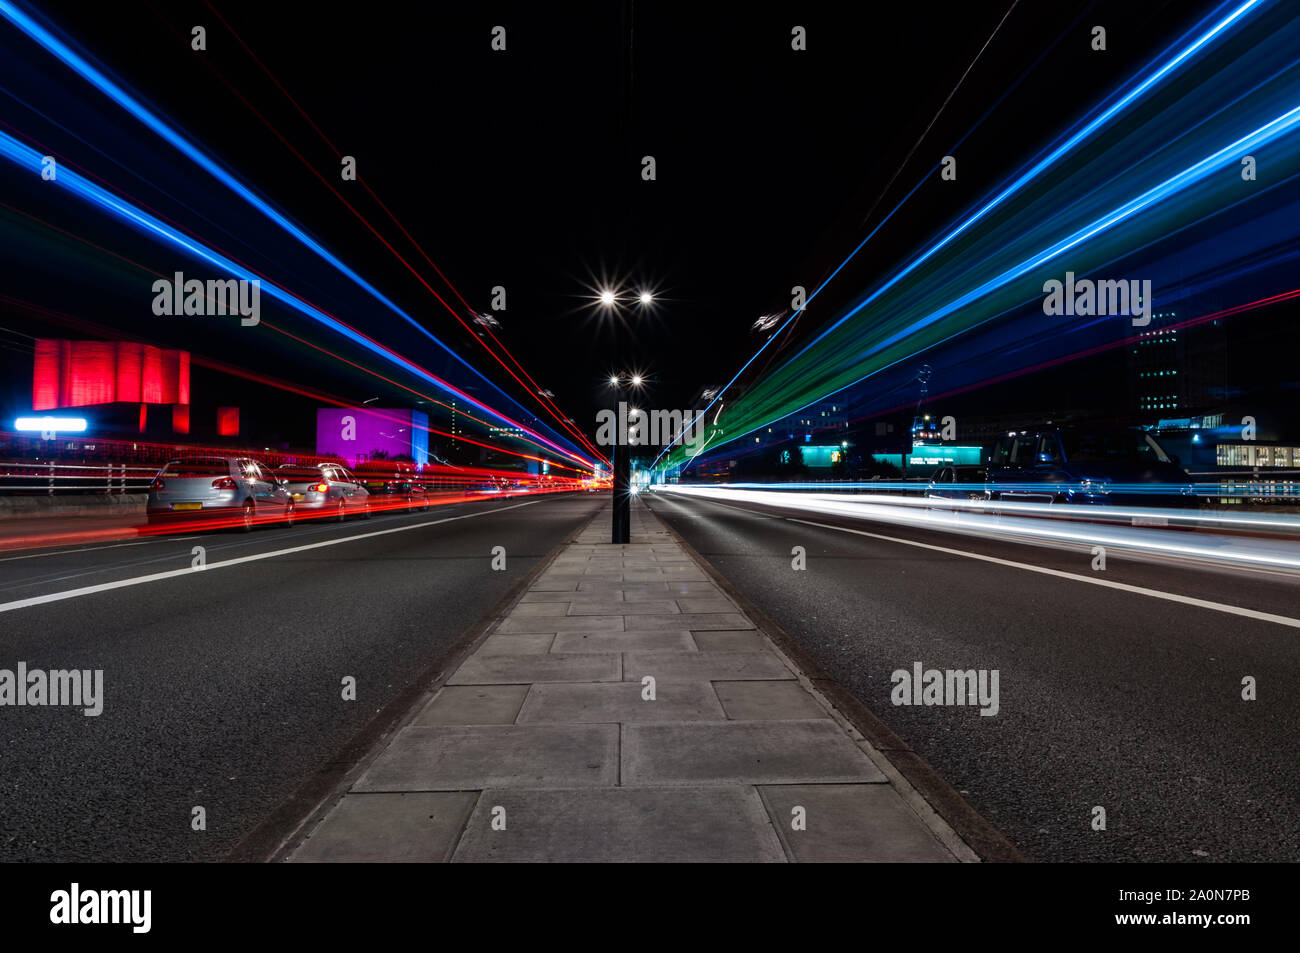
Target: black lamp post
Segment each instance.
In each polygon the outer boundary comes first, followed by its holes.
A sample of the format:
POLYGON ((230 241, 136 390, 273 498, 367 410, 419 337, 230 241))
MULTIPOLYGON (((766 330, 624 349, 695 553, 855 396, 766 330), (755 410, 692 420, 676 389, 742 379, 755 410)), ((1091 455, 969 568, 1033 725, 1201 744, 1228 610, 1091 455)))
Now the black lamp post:
POLYGON ((613 495, 613 506, 611 530, 611 544, 625 544, 630 541, 630 449, 626 433, 620 433, 624 418, 619 414, 623 389, 620 383, 614 386, 615 400, 615 417, 613 457, 612 461, 613 471, 612 491, 613 495))
MULTIPOLYGON (((641 387, 642 379, 638 374, 623 375, 615 374, 608 379, 615 395, 615 408, 614 443, 612 457, 613 479, 612 483, 613 501, 611 532, 611 543, 624 544, 630 542, 630 502, 631 494, 630 471, 630 445, 627 432, 623 431, 623 423, 630 422, 631 409, 626 416, 620 413, 622 397, 641 387)), ((648 295, 643 294, 642 301, 648 303, 648 295)))

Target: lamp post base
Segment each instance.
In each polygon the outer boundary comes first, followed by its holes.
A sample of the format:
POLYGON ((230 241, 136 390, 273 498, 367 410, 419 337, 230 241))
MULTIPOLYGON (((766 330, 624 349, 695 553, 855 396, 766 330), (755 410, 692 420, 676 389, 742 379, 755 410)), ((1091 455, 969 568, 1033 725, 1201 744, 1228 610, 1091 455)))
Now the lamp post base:
POLYGON ((614 447, 613 460, 613 480, 612 487, 613 497, 611 535, 611 544, 627 544, 630 540, 630 455, 626 446, 620 443, 614 447))

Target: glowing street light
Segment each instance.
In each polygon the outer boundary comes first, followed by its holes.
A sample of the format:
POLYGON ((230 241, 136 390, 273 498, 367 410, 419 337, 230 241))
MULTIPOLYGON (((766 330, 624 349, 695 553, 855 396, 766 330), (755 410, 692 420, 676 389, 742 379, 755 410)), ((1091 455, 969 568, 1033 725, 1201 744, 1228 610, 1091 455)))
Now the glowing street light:
MULTIPOLYGON (((631 488, 630 457, 625 441, 614 441, 611 473, 615 498, 612 505, 611 542, 620 544, 629 542, 630 507, 629 500, 631 488)), ((643 309, 649 309, 655 299, 652 291, 647 289, 632 293, 624 293, 609 287, 593 289, 588 285, 589 290, 596 290, 596 300, 607 316, 615 318, 611 327, 616 365, 620 362, 619 325, 625 320, 624 308, 638 302, 643 309)), ((607 380, 616 395, 621 396, 623 388, 641 388, 646 380, 638 373, 611 373, 607 380)), ((634 415, 641 412, 632 409, 634 415)))
POLYGON ((83 418, 44 416, 40 417, 19 417, 14 420, 14 430, 20 432, 39 432, 52 435, 59 432, 78 433, 86 432, 88 422, 83 418))

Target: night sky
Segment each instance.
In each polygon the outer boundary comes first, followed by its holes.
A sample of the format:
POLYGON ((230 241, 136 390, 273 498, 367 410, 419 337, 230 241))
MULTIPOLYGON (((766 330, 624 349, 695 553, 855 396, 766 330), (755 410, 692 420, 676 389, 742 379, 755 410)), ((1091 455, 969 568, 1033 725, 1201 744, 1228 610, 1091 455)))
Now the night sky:
MULTIPOLYGON (((1004 2, 941 5, 606 3, 430 3, 338 8, 313 4, 169 3, 43 4, 42 11, 115 76, 473 365, 524 402, 521 389, 311 170, 322 174, 466 320, 473 317, 358 182, 340 182, 338 156, 247 53, 243 41, 339 152, 357 157, 359 176, 389 208, 475 312, 494 312, 500 339, 589 435, 608 397, 603 380, 618 366, 644 372, 656 407, 691 407, 702 389, 727 382, 767 336, 751 327, 759 316, 789 309, 791 285, 817 286, 918 180, 927 179, 901 211, 739 384, 737 392, 916 250, 1212 5, 1188 3, 1020 3, 946 105, 945 101, 1008 10, 1004 2), (627 309, 619 342, 590 300, 604 282, 656 293, 653 310, 627 309), (938 160, 966 134, 957 182, 939 181, 938 160), (1088 48, 1093 23, 1108 27, 1106 53, 1088 48), (207 26, 207 52, 189 49, 192 25, 207 26), (791 50, 792 26, 807 28, 807 51, 791 50), (495 24, 507 27, 507 51, 490 49, 495 24), (492 311, 491 288, 506 287, 508 309, 492 311), (655 157, 657 180, 640 180, 643 155, 655 157), (632 49, 623 43, 630 10, 632 49)), ((355 291, 102 96, 6 25, 4 121, 246 262, 432 371, 467 382, 463 369, 418 332, 355 291)), ((83 245, 52 240, 25 212, 165 274, 186 262, 82 207, 41 195, 39 182, 0 183, 6 234, 15 240, 0 313, 13 407, 26 393, 24 335, 77 336, 12 299, 359 402, 378 395, 399 404, 403 393, 282 335, 241 333, 230 321, 153 318, 148 278, 113 267, 83 245)), ((1070 404, 1099 366, 1083 362, 963 396, 967 412, 993 413, 1070 404)), ((311 442, 314 400, 266 394, 276 409, 249 413, 269 439, 311 442)), ((213 402, 259 403, 260 388, 196 370, 213 402)), ((356 350, 272 306, 269 320, 355 360, 356 350)), ((901 377, 885 402, 916 398, 901 377)))

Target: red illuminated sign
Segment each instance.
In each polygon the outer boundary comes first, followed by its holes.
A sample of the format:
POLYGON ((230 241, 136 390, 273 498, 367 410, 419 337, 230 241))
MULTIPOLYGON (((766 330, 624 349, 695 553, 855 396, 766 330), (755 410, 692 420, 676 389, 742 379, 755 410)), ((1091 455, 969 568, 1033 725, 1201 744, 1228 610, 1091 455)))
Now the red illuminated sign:
POLYGON ((121 402, 134 402, 164 404, 188 404, 190 400, 190 355, 186 351, 162 349, 137 343, 38 339, 35 345, 33 392, 33 411, 121 402))
POLYGON ((239 407, 218 407, 217 412, 217 431, 219 436, 237 436, 239 432, 239 407))

